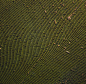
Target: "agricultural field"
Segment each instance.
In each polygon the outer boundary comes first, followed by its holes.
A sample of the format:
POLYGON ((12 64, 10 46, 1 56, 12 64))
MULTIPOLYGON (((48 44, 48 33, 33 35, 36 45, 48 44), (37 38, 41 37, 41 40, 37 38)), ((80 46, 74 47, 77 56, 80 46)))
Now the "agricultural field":
POLYGON ((0 84, 86 84, 86 1, 84 0, 1 0, 0 3, 0 7, 1 11, 0 16, 0 64, 0 84))

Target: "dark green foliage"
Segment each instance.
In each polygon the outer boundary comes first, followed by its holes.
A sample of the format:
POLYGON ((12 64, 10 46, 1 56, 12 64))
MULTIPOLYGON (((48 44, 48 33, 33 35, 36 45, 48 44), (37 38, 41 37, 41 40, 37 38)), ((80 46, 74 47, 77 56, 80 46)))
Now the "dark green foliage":
POLYGON ((0 22, 1 20, 0 29, 0 66, 1 64, 0 71, 0 80, 1 78, 0 84, 21 84, 19 83, 26 84, 85 84, 86 80, 86 11, 85 4, 86 4, 85 0, 74 0, 74 3, 73 0, 1 0, 1 6, 0 4, 1 9, 1 13, 0 18, 1 16, 0 22))

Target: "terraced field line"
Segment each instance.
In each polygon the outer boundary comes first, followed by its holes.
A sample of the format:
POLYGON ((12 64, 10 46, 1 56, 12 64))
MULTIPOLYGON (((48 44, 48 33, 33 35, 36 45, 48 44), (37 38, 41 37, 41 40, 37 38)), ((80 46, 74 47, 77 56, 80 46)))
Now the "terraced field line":
MULTIPOLYGON (((35 63, 31 69, 29 70, 28 75, 30 73, 33 68, 34 67, 36 67, 34 66, 38 63, 35 63)), ((74 11, 78 9, 83 0, 80 2, 81 3, 77 5, 79 6, 75 8, 74 11)), ((38 58, 37 62, 41 59, 42 55, 38 58)), ((74 12, 69 16, 71 17, 74 13, 74 12)), ((55 23, 56 25, 56 20, 55 23)), ((65 66, 64 65, 64 67, 65 67, 65 66)))

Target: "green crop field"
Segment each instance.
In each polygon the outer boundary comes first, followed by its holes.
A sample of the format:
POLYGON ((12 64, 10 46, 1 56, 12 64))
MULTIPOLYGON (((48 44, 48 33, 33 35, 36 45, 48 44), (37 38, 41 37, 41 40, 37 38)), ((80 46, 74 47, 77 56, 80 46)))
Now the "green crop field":
POLYGON ((0 0, 0 84, 86 84, 86 1, 84 0, 0 0))

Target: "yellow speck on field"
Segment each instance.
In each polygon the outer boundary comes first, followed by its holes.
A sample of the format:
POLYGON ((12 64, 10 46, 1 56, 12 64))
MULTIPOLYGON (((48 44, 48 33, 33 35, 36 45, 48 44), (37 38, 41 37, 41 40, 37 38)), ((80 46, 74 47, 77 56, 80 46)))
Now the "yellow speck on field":
POLYGON ((60 46, 59 43, 58 46, 60 46))
POLYGON ((54 20, 55 24, 57 24, 56 19, 54 20))
POLYGON ((47 13, 46 9, 44 12, 47 13))

